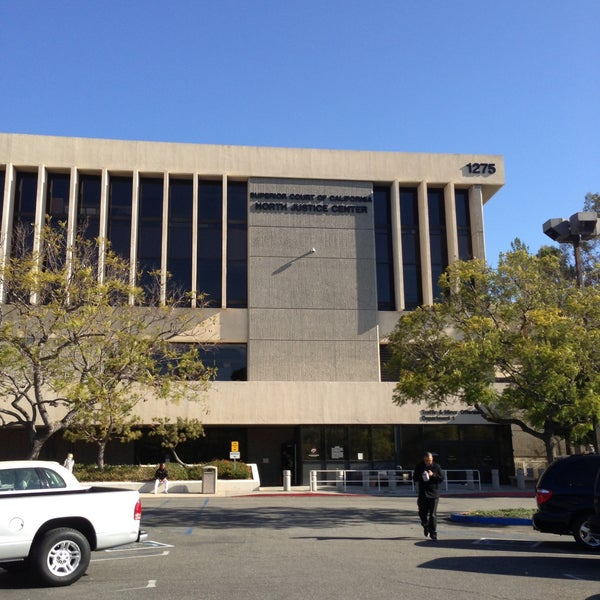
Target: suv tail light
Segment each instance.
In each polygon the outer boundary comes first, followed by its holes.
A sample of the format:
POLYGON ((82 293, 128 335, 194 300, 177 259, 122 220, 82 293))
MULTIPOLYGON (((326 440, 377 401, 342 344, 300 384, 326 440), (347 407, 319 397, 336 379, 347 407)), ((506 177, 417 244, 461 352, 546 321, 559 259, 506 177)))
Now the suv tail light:
POLYGON ((140 499, 136 503, 134 510, 134 520, 141 520, 142 512, 142 504, 140 499))
POLYGON ((552 491, 545 489, 541 488, 543 489, 537 489, 536 492, 536 501, 538 506, 540 506, 548 501, 552 496, 552 491))

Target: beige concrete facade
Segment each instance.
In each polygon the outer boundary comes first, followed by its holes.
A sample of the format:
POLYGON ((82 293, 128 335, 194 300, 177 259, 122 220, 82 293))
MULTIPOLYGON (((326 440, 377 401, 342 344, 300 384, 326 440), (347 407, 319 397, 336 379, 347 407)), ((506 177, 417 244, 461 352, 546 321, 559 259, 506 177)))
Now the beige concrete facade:
MULTIPOLYGON (((207 424, 244 423, 419 423, 419 411, 413 407, 398 408, 390 402, 393 385, 379 382, 379 344, 391 331, 402 310, 377 312, 372 211, 359 214, 338 215, 249 212, 249 309, 228 308, 224 299, 221 309, 203 309, 192 336, 182 336, 181 341, 249 343, 248 382, 217 383, 204 399, 203 419, 207 424)), ((2 236, 4 253, 8 251, 13 206, 15 173, 19 170, 38 171, 37 223, 43 223, 46 176, 51 171, 71 174, 71 207, 75 209, 79 173, 97 173, 102 175, 104 221, 108 180, 111 175, 163 176, 165 188, 173 177, 205 177, 248 181, 250 192, 350 196, 370 195, 374 185, 389 185, 393 199, 398 199, 400 186, 412 185, 418 188, 424 301, 433 301, 428 261, 429 241, 427 210, 427 186, 445 188, 449 261, 457 258, 456 223, 453 207, 455 187, 468 188, 474 256, 486 256, 483 234, 483 205, 505 182, 502 156, 222 146, 5 134, 0 134, 0 167, 5 173, 2 236), (494 164, 495 172, 478 175, 468 172, 468 163, 494 164)), ((398 202, 393 202, 395 292, 402 309, 402 253, 398 202)), ((188 408, 178 407, 177 412, 199 412, 193 402, 188 408)), ((135 217, 131 245, 135 257, 135 217)), ((160 412, 171 412, 174 407, 166 405, 160 412)), ((134 185, 133 204, 138 199, 134 185)), ((147 404, 142 411, 149 417, 147 404)))
MULTIPOLYGON (((483 205, 504 185, 504 165, 502 156, 474 154, 436 154, 225 146, 0 134, 0 172, 4 173, 1 258, 9 253, 17 172, 37 172, 36 224, 41 227, 45 213, 46 186, 50 172, 70 174, 69 230, 73 235, 80 175, 101 175, 100 234, 107 234, 108 185, 112 176, 125 175, 132 177, 131 259, 136 261, 138 186, 141 177, 162 177, 164 189, 164 217, 166 221, 169 184, 176 178, 194 181, 194 203, 198 202, 198 179, 214 179, 223 182, 223 222, 227 214, 227 181, 242 181, 248 184, 248 308, 230 308, 227 298, 227 224, 223 224, 222 306, 197 311, 197 326, 178 341, 247 344, 247 381, 216 381, 204 395, 176 405, 151 399, 138 408, 147 423, 165 414, 198 417, 207 425, 235 426, 370 425, 484 423, 459 404, 432 416, 417 406, 398 407, 392 403, 393 383, 380 381, 380 347, 405 309, 401 212, 398 205, 402 188, 417 189, 422 296, 425 304, 433 302, 428 192, 431 187, 444 190, 447 254, 449 263, 459 259, 455 191, 467 189, 472 255, 485 259, 483 205), (373 189, 383 187, 390 190, 394 293, 397 310, 379 311, 377 304, 377 273, 373 210, 373 189), (286 208, 262 207, 264 203, 275 203, 277 193, 286 208)), ((167 228, 163 226, 162 268, 166 277, 167 228)), ((193 274, 193 289, 203 290, 193 274)))

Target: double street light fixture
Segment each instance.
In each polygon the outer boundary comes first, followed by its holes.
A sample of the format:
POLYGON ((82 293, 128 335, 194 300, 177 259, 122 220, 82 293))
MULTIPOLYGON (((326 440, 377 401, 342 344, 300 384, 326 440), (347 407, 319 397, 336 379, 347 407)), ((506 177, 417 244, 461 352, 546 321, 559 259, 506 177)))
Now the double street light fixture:
MULTIPOLYGON (((595 238, 600 237, 600 219, 597 212, 588 211, 573 214, 568 220, 563 218, 549 219, 543 225, 543 230, 545 234, 558 243, 568 243, 573 245, 578 288, 583 289, 584 284, 583 269, 581 257, 580 243, 595 238)), ((595 451, 600 453, 600 424, 596 414, 593 419, 593 423, 595 442, 595 451)))
POLYGON ((568 243, 573 245, 577 280, 578 287, 583 288, 584 283, 583 278, 583 271, 581 257, 580 242, 589 240, 600 236, 600 220, 596 212, 588 211, 573 214, 569 219, 557 218, 547 220, 543 225, 543 230, 545 234, 558 243, 568 243))

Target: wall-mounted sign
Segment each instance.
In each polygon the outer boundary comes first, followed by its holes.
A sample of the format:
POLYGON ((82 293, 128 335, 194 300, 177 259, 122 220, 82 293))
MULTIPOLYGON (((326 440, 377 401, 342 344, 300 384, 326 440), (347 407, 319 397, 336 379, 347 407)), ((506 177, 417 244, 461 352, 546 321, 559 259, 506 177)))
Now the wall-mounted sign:
POLYGON ((318 214, 368 214, 368 207, 374 199, 371 193, 363 195, 307 194, 271 192, 250 192, 251 210, 257 211, 294 213, 299 214, 311 213, 318 214))
POLYGON ((331 458, 335 460, 336 459, 343 459, 344 457, 344 451, 343 447, 339 446, 335 446, 331 448, 331 458))
POLYGON ((446 422, 455 420, 458 415, 481 415, 476 409, 449 410, 445 409, 441 410, 429 409, 429 410, 420 410, 420 421, 433 422, 446 422))
POLYGON ((463 169, 464 174, 469 175, 491 175, 496 173, 496 167, 495 163, 485 163, 473 162, 465 165, 463 169))

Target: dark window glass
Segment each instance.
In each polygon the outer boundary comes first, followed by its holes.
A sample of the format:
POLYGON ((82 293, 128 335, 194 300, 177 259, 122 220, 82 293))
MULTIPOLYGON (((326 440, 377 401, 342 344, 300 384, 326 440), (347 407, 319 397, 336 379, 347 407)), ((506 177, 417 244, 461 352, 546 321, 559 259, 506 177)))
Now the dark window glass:
POLYGON ((348 428, 349 446, 349 455, 347 458, 351 460, 363 460, 368 461, 372 460, 371 435, 371 427, 367 425, 365 426, 351 426, 348 428))
POLYGON ((374 187, 374 194, 373 198, 374 206, 375 239, 378 304, 378 310, 383 311, 395 310, 394 276, 393 269, 393 251, 390 191, 390 187, 374 187))
POLYGON ((329 425, 331 426, 325 426, 325 442, 327 453, 327 460, 338 462, 344 462, 350 458, 348 451, 348 434, 347 427, 343 426, 329 425))
POLYGON ((381 381, 392 382, 399 382, 399 371, 390 363, 392 356, 391 350, 389 344, 380 344, 380 359, 381 381))
POLYGON ((110 178, 109 187, 108 233, 108 238, 110 242, 112 250, 117 254, 127 259, 130 259, 131 231, 132 205, 132 178, 114 176, 110 178))
POLYGON ((227 307, 247 308, 247 182, 228 182, 227 203, 227 302, 227 307))
MULTIPOLYGON (((68 219, 70 187, 70 174, 48 173, 47 179, 45 207, 46 216, 49 220, 50 226, 66 237, 66 226, 68 219)), ((55 267, 63 266, 66 255, 54 256, 54 263, 55 267)))
POLYGON ((384 426, 372 426, 371 434, 372 436, 373 460, 378 461, 395 461, 396 453, 395 444, 394 427, 390 425, 384 426))
POLYGON ((101 192, 101 175, 80 174, 79 178, 78 191, 77 218, 77 226, 86 239, 94 239, 99 236, 101 192))
POLYGON ((163 188, 163 179, 142 177, 139 183, 139 224, 138 247, 138 284, 143 288, 147 302, 155 303, 160 299, 158 283, 160 279, 161 258, 162 234, 163 188))
POLYGON ((401 233, 403 264, 403 276, 405 308, 411 310, 422 304, 423 300, 422 294, 421 261, 419 231, 418 200, 417 188, 400 188, 400 205, 401 233))
POLYGON ((301 431, 302 443, 302 458, 303 462, 316 462, 320 463, 324 458, 325 451, 324 453, 323 426, 304 426, 301 431))
POLYGON ((199 180, 198 205, 198 219, 197 290, 199 294, 205 294, 205 301, 209 306, 216 307, 221 305, 222 299, 222 279, 222 181, 199 180))
POLYGON ((192 285, 192 255, 193 211, 193 182, 189 180, 181 180, 171 179, 169 187, 169 220, 167 262, 167 269, 170 275, 169 286, 169 294, 190 293, 192 285))
POLYGON ((200 357, 203 363, 207 367, 215 367, 217 370, 215 381, 247 381, 247 352, 245 344, 207 344, 200 347, 199 352, 200 357))
POLYGON ((469 192, 465 189, 455 189, 456 216, 458 243, 458 252, 460 260, 469 260, 473 258, 471 231, 470 213, 469 208, 469 192))
POLYGON ((33 243, 33 233, 35 222, 35 212, 37 192, 37 172, 21 172, 17 171, 15 179, 15 194, 13 220, 13 252, 21 254, 32 249, 33 243))
POLYGON ((448 265, 446 221, 444 198, 444 190, 441 188, 428 188, 428 210, 430 234, 430 242, 431 264, 433 293, 434 299, 439 299, 441 294, 438 280, 448 265))
POLYGON ((198 226, 198 254, 205 259, 220 261, 222 254, 221 242, 222 238, 222 233, 220 229, 217 229, 210 224, 203 223, 198 226))
POLYGON ((64 222, 68 220, 70 184, 70 174, 65 174, 49 173, 48 178, 46 192, 46 213, 51 219, 51 223, 55 224, 59 221, 64 222))

